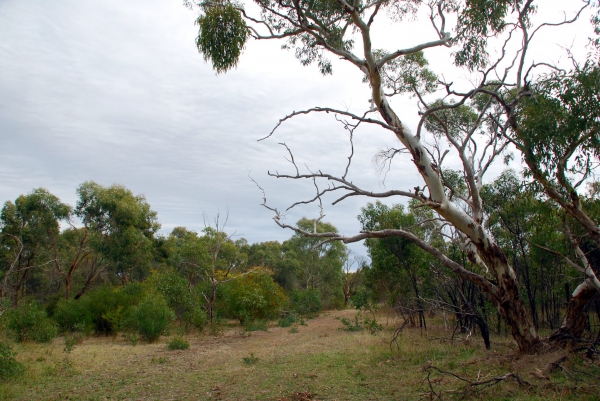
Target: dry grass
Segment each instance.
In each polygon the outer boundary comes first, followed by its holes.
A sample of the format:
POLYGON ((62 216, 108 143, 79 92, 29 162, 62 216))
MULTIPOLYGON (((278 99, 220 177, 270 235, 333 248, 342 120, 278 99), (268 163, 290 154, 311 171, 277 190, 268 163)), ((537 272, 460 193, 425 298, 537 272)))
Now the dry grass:
POLYGON ((428 383, 423 367, 430 365, 474 381, 514 372, 532 385, 521 386, 514 380, 507 380, 481 393, 473 393, 468 397, 486 399, 600 399, 600 389, 594 386, 600 375, 600 368, 572 356, 562 367, 545 378, 534 375, 547 363, 558 359, 564 351, 550 352, 533 357, 514 355, 515 347, 508 338, 493 338, 493 351, 486 351, 478 340, 457 339, 450 343, 450 333, 436 327, 426 331, 407 329, 400 335, 397 345, 390 349, 390 330, 385 331, 381 336, 372 336, 365 331, 351 333, 339 330, 342 324, 333 317, 351 317, 357 312, 348 310, 328 313, 309 321, 307 326, 298 326, 298 333, 290 332, 290 328, 270 327, 268 332, 254 332, 249 336, 238 328, 232 328, 221 337, 189 336, 190 349, 182 351, 167 351, 168 337, 154 344, 140 343, 135 347, 122 338, 90 337, 67 354, 64 350, 64 339, 60 338, 48 345, 28 344, 14 346, 18 358, 27 368, 25 375, 18 380, 0 385, 0 399, 23 400, 348 400, 430 399, 432 389, 445 398, 462 394, 464 383, 450 376, 434 371, 428 383), (585 369, 585 374, 577 374, 579 369, 585 369))

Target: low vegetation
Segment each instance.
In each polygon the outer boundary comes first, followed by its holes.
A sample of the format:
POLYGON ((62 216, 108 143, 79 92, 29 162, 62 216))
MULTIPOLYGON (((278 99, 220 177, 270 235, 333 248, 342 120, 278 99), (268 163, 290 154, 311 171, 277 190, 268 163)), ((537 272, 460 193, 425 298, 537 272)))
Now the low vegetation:
POLYGON ((391 343, 396 319, 380 312, 378 319, 385 329, 373 335, 365 330, 352 332, 343 330, 342 318, 354 322, 356 311, 327 312, 307 322, 307 326, 296 325, 297 333, 291 333, 285 328, 272 325, 265 331, 254 332, 249 336, 239 331, 239 323, 232 320, 224 324, 224 334, 219 337, 203 334, 189 334, 185 340, 181 336, 163 337, 151 344, 143 343, 135 347, 119 336, 91 336, 66 353, 60 338, 41 345, 30 342, 14 344, 16 361, 24 367, 26 373, 0 384, 0 399, 15 400, 108 400, 218 399, 225 400, 320 400, 456 399, 583 400, 597 399, 600 370, 598 359, 588 360, 584 353, 550 350, 535 357, 516 355, 513 342, 506 337, 493 335, 495 350, 487 351, 482 341, 468 335, 445 330, 440 316, 433 317, 427 330, 406 326, 391 343), (188 341, 190 349, 171 347, 188 341))

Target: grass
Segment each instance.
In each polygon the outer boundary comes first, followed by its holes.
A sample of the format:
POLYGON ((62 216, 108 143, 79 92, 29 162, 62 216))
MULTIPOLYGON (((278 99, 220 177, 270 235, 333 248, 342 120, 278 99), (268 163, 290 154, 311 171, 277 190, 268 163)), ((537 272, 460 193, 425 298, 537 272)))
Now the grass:
MULTIPOLYGON (((493 338, 493 351, 486 351, 478 339, 450 341, 451 333, 437 327, 427 330, 405 329, 394 346, 390 347, 390 326, 374 337, 366 331, 348 332, 339 329, 343 325, 334 317, 353 318, 355 311, 340 311, 308 321, 308 326, 296 326, 298 331, 292 334, 288 328, 270 326, 268 331, 254 332, 251 337, 240 334, 239 327, 229 328, 223 336, 189 336, 190 349, 183 351, 168 351, 166 346, 172 338, 162 338, 154 344, 141 343, 134 347, 122 337, 89 337, 68 352, 64 351, 64 339, 56 339, 48 344, 14 344, 16 359, 26 367, 24 375, 12 381, 0 384, 0 399, 13 400, 264 400, 297 400, 312 396, 312 400, 359 400, 428 399, 431 391, 424 368, 430 365, 474 380, 514 372, 530 383, 532 387, 521 387, 513 380, 508 380, 471 397, 477 399, 514 399, 518 400, 575 399, 579 401, 598 399, 599 389, 594 386, 600 376, 600 367, 572 355, 563 365, 568 372, 559 369, 550 375, 549 380, 536 378, 532 373, 565 353, 561 351, 534 356, 517 356, 511 340, 505 337, 493 338)), ((464 382, 432 370, 430 378, 433 390, 447 398, 453 395, 442 391, 462 389, 464 382)))

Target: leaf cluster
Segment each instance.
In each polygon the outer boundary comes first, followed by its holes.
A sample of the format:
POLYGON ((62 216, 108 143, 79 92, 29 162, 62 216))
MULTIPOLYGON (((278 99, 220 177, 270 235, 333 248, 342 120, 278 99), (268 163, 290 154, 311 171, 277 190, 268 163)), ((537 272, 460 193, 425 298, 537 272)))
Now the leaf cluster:
POLYGON ((203 55, 205 61, 211 61, 214 69, 218 73, 222 73, 236 66, 242 53, 249 35, 249 31, 239 9, 233 3, 218 1, 208 1, 202 4, 204 14, 199 16, 196 23, 199 27, 199 33, 196 39, 197 48, 203 55))

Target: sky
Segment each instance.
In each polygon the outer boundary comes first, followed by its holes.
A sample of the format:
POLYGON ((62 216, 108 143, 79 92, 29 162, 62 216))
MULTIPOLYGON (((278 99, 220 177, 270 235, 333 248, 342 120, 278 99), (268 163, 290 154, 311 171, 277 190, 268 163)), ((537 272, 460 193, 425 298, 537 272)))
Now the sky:
MULTIPOLYGON (((261 206, 262 194, 251 178, 265 190, 268 204, 283 210, 296 201, 314 197, 313 183, 270 178, 267 171, 294 174, 282 142, 290 147, 299 166, 339 175, 344 171, 350 149, 347 133, 331 114, 301 116, 283 124, 269 140, 256 141, 269 133, 282 117, 292 112, 321 105, 360 113, 369 106, 369 88, 361 82, 362 74, 354 67, 335 61, 333 76, 321 77, 316 66, 302 67, 291 52, 280 49, 281 42, 250 41, 237 68, 217 76, 196 49, 196 13, 185 8, 180 0, 28 0, 0 0, 0 202, 11 201, 35 188, 44 187, 68 204, 76 205, 76 187, 89 179, 106 186, 116 183, 124 185, 135 194, 143 194, 157 215, 164 235, 179 225, 198 232, 217 217, 228 217, 225 231, 251 243, 287 239, 293 234, 272 222, 273 213, 261 206)), ((409 190, 422 183, 408 157, 398 159, 387 176, 380 173, 371 160, 378 150, 399 145, 388 131, 364 126, 355 132, 355 151, 349 177, 356 183, 374 191, 393 189, 409 190)), ((326 201, 324 221, 332 222, 343 234, 356 234, 360 228, 356 217, 369 199, 351 198, 333 207, 326 201)), ((406 25, 411 35, 392 35, 388 25, 374 32, 374 40, 409 47, 422 39, 435 40, 435 31, 415 23, 406 25)), ((560 36, 544 36, 540 57, 554 57, 564 46, 584 44, 588 33, 574 30, 560 36)), ((406 124, 414 128, 418 120, 415 98, 394 99, 392 105, 406 113, 406 124)), ((315 205, 296 208, 286 213, 286 223, 293 223, 304 216, 315 218, 319 212, 315 205)), ((448 73, 448 49, 434 49, 425 54, 448 73)), ((559 18, 563 2, 555 2, 549 16, 559 18)), ((365 247, 355 243, 351 248, 362 255, 365 247)), ((469 77, 458 75, 457 81, 469 84, 469 77)), ((491 176, 499 173, 503 166, 495 166, 491 176)))

